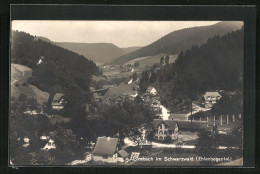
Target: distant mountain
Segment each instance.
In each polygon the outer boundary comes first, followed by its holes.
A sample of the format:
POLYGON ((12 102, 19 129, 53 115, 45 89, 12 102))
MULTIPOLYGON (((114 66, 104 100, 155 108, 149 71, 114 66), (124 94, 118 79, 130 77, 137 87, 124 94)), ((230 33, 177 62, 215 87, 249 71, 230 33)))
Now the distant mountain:
POLYGON ((152 56, 160 53, 171 54, 177 54, 181 51, 184 51, 192 47, 192 45, 200 45, 207 42, 207 39, 216 35, 220 35, 221 36, 227 33, 241 28, 243 24, 243 22, 235 21, 229 22, 231 21, 226 21, 224 22, 220 22, 213 25, 188 28, 183 29, 176 31, 170 33, 158 40, 149 45, 139 49, 133 52, 131 52, 118 58, 111 62, 113 64, 122 64, 126 62, 139 57, 152 56))
POLYGON ((101 64, 112 61, 118 57, 119 57, 127 53, 132 50, 136 50, 133 48, 128 48, 122 49, 118 47, 111 43, 82 43, 62 42, 55 42, 56 45, 64 48, 74 52, 78 54, 82 55, 94 61, 98 64, 101 64))
POLYGON ((42 40, 46 42, 48 42, 66 49, 81 55, 96 62, 97 64, 101 64, 109 62, 121 56, 137 50, 141 48, 142 47, 134 47, 120 48, 111 43, 85 43, 65 42, 54 42, 47 38, 42 36, 38 36, 37 38, 42 40))
POLYGON ((121 48, 125 53, 126 54, 131 53, 129 52, 133 52, 143 47, 140 47, 136 46, 138 47, 133 47, 121 48))

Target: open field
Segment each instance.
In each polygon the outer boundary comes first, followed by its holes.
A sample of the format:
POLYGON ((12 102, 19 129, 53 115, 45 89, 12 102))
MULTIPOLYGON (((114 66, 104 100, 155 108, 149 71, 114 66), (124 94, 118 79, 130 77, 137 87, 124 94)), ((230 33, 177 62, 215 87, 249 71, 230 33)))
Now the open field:
POLYGON ((132 84, 124 84, 111 88, 109 88, 109 89, 105 95, 105 97, 108 97, 113 99, 117 97, 117 96, 124 95, 128 95, 135 94, 137 93, 138 85, 134 83, 130 83, 132 84), (134 89, 136 90, 133 90, 134 89))
POLYGON ((17 64, 11 64, 11 97, 12 99, 17 98, 23 93, 24 94, 28 97, 32 97, 36 99, 39 104, 43 104, 43 103, 48 101, 49 95, 49 93, 42 91, 35 86, 27 83, 27 80, 31 77, 32 73, 32 69, 29 68, 25 66, 17 64))
MULTIPOLYGON (((132 64, 132 65, 136 62, 138 61, 139 62, 139 66, 138 69, 140 68, 144 69, 142 68, 145 68, 146 65, 154 65, 156 63, 160 63, 160 58, 166 54, 161 53, 153 56, 142 57, 134 59, 125 63, 125 65, 128 64, 132 64)), ((177 56, 178 55, 170 55, 169 63, 173 63, 176 60, 177 56)))

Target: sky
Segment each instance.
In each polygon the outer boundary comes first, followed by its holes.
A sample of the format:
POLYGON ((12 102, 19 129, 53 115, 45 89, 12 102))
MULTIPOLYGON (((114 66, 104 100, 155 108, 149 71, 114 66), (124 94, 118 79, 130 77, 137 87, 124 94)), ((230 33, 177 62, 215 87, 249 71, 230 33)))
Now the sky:
POLYGON ((159 39, 169 33, 180 29, 198 26, 213 25, 219 21, 66 21, 44 20, 13 20, 12 23, 12 30, 23 31, 32 35, 46 37, 51 40, 55 42, 67 42, 90 43, 112 43, 121 48, 136 46, 145 46, 159 39))

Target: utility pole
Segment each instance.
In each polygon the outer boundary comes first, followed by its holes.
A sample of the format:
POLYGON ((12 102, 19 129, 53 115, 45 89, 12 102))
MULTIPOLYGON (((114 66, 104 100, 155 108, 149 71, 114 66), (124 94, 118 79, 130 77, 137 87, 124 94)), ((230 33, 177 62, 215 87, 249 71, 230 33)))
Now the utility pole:
POLYGON ((191 117, 192 115, 192 99, 191 101, 191 117))

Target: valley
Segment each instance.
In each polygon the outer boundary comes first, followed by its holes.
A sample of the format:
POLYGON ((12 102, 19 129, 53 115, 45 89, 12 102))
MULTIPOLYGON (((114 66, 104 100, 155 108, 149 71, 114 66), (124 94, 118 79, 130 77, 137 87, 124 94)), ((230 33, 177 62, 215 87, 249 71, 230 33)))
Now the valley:
MULTIPOLYGON (((143 47, 128 47, 122 48, 110 43, 54 42, 47 38, 34 36, 24 32, 13 31, 11 66, 11 78, 10 85, 11 89, 10 136, 10 160, 13 164, 24 165, 84 165, 88 166, 105 165, 140 165, 147 166, 156 164, 132 159, 162 158, 167 157, 180 158, 204 156, 210 153, 213 157, 222 156, 226 153, 235 160, 242 159, 243 101, 242 75, 243 65, 243 34, 244 30, 241 22, 227 22, 227 21, 208 26, 186 28, 172 32, 143 47)), ((215 166, 219 162, 205 163, 198 161, 194 161, 186 165, 198 166, 202 165, 215 166)), ((181 163, 165 162, 159 161, 160 166, 181 166, 181 163)))

